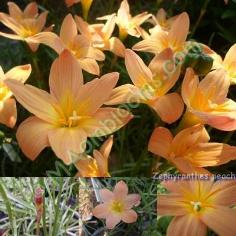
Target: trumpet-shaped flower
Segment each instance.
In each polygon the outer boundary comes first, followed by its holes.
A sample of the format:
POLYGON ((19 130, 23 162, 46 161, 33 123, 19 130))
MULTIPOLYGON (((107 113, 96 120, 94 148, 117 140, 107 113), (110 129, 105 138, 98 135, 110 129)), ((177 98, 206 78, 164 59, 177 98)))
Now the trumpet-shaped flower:
POLYGON ((199 78, 198 77, 191 68, 188 68, 182 85, 182 96, 187 108, 186 112, 181 123, 181 127, 188 127, 198 123, 206 124, 210 125, 215 128, 226 131, 231 131, 236 129, 236 103, 227 97, 228 90, 230 85, 230 81, 223 69, 218 69, 211 72, 207 74, 205 78, 199 82, 199 78))
POLYGON ((81 69, 75 57, 66 49, 53 63, 51 69, 49 78, 50 94, 44 91, 29 85, 24 85, 18 81, 6 80, 5 82, 11 90, 18 101, 30 112, 34 114, 23 122, 19 127, 16 135, 19 145, 26 156, 33 161, 45 147, 51 146, 56 155, 68 165, 73 161, 70 156, 70 152, 79 153, 84 152, 86 144, 87 137, 97 137, 106 135, 114 132, 126 124, 133 117, 128 111, 116 108, 100 108, 109 97, 118 80, 118 73, 110 73, 83 85, 83 77, 81 69))
POLYGON ((86 37, 78 34, 77 26, 71 14, 68 14, 63 21, 60 31, 60 38, 55 33, 49 32, 46 34, 40 33, 30 38, 31 42, 42 43, 54 49, 59 55, 64 49, 68 49, 71 53, 75 55, 82 69, 90 73, 97 75, 100 73, 99 67, 96 60, 101 61, 105 59, 103 52, 96 48, 92 47, 90 43, 86 37))
POLYGON ((155 110, 162 120, 168 123, 171 123, 177 120, 182 114, 184 105, 182 99, 178 93, 167 93, 175 84, 179 77, 180 71, 180 67, 175 65, 173 61, 173 54, 171 50, 167 49, 161 53, 153 59, 148 68, 144 63, 140 57, 130 49, 126 49, 125 58, 125 62, 128 73, 134 85, 128 84, 120 86, 114 89, 109 99, 105 104, 112 105, 126 103, 143 103, 148 105, 155 110))
POLYGON ((107 50, 112 52, 118 56, 123 57, 125 52, 125 47, 118 37, 112 37, 112 34, 114 30, 116 22, 116 18, 115 14, 109 16, 106 23, 107 24, 98 24, 90 25, 80 17, 75 15, 75 19, 78 29, 82 35, 86 37, 89 41, 93 47, 97 48, 103 51, 107 50))
POLYGON ((103 189, 99 190, 100 196, 103 203, 97 206, 93 209, 93 215, 98 218, 102 218, 106 219, 106 227, 109 229, 113 229, 120 221, 124 221, 126 223, 131 223, 136 222, 137 218, 138 217, 136 212, 130 208, 134 207, 132 206, 137 206, 141 203, 140 202, 141 199, 139 194, 128 194, 128 187, 125 182, 121 181, 119 181, 115 186, 113 192, 107 189, 103 189))
POLYGON ((9 127, 12 128, 14 127, 17 119, 17 116, 16 103, 14 98, 12 98, 11 99, 12 93, 7 86, 5 82, 8 78, 9 79, 13 80, 13 82, 17 81, 21 81, 23 83, 27 80, 31 73, 31 65, 21 65, 23 66, 18 66, 13 68, 10 70, 5 74, 4 73, 1 66, 0 67, 0 123, 4 124, 9 127))
POLYGON ((176 166, 178 170, 182 173, 203 173, 210 173, 203 167, 216 166, 227 163, 232 160, 236 159, 236 147, 231 146, 226 144, 220 143, 209 142, 210 138, 208 134, 203 125, 197 125, 180 131, 174 138, 168 129, 163 127, 159 127, 155 129, 150 139, 148 149, 153 153, 162 157, 166 159, 176 166))
POLYGON ((75 4, 79 2, 81 2, 83 11, 83 15, 84 19, 87 19, 90 8, 93 1, 94 0, 65 0, 65 2, 68 8, 69 7, 70 7, 75 4))
POLYGON ((234 44, 228 51, 225 56, 224 60, 222 60, 221 56, 214 52, 210 53, 210 55, 214 60, 213 69, 223 69, 227 72, 227 76, 229 77, 231 84, 236 84, 236 48, 236 44, 234 44))
POLYGON ((108 171, 108 160, 111 150, 113 143, 113 136, 111 136, 101 147, 99 151, 94 149, 93 153, 93 157, 90 156, 86 154, 81 154, 76 158, 82 159, 75 163, 75 165, 79 171, 77 175, 77 176, 84 177, 110 177, 110 175, 108 171))
MULTIPOLYGON (((117 13, 116 22, 119 28, 119 36, 121 40, 123 40, 129 35, 137 37, 140 37, 141 35, 140 30, 141 32, 141 28, 140 25, 144 23, 147 19, 151 17, 151 14, 149 14, 146 12, 144 12, 133 17, 132 16, 130 13, 130 8, 127 0, 123 0, 117 13)), ((97 19, 103 20, 111 16, 104 16, 106 17, 101 17, 97 19)))
POLYGON ((172 22, 171 27, 169 31, 163 30, 161 29, 159 25, 158 25, 151 30, 151 34, 149 38, 146 38, 143 40, 134 45, 132 49, 137 51, 141 51, 150 52, 156 54, 160 53, 162 51, 167 48, 171 48, 173 52, 179 52, 184 50, 185 44, 189 30, 189 18, 188 14, 185 12, 176 17, 176 19, 172 22))
POLYGON ((175 235, 178 236, 206 236, 208 227, 218 235, 227 236, 234 236, 236 233, 235 220, 236 222, 236 210, 230 207, 236 204, 236 180, 223 180, 214 182, 212 178, 207 180, 188 180, 168 181, 163 181, 162 184, 169 192, 168 194, 164 194, 158 195, 157 208, 160 215, 175 216, 167 228, 167 236, 175 235))
POLYGON ((36 51, 38 48, 38 43, 31 42, 30 37, 37 34, 41 31, 43 35, 46 31, 51 31, 52 27, 52 26, 48 28, 44 29, 48 12, 46 11, 40 14, 38 12, 38 7, 36 3, 35 2, 29 3, 23 11, 13 2, 8 2, 9 11, 9 15, 1 12, 0 15, 0 22, 13 31, 15 33, 8 33, 0 32, 1 36, 16 40, 21 40, 26 41, 27 45, 28 44, 32 51, 36 51))

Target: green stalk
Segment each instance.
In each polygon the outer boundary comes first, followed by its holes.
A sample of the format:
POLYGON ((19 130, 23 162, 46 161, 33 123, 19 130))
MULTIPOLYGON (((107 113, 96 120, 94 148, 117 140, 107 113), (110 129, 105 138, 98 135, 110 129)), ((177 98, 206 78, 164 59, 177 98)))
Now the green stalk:
POLYGON ((53 229, 52 236, 57 236, 58 234, 58 225, 57 223, 59 215, 60 209, 59 205, 61 201, 61 197, 63 186, 63 177, 59 177, 60 181, 60 186, 59 184, 60 189, 57 197, 57 203, 54 204, 54 208, 56 209, 55 215, 55 219, 54 221, 55 223, 53 229))
POLYGON ((12 234, 13 236, 17 236, 17 231, 15 225, 15 221, 12 210, 10 201, 9 200, 7 196, 7 194, 5 190, 4 185, 2 181, 0 181, 0 194, 2 197, 5 203, 9 219, 11 230, 12 228, 12 234))

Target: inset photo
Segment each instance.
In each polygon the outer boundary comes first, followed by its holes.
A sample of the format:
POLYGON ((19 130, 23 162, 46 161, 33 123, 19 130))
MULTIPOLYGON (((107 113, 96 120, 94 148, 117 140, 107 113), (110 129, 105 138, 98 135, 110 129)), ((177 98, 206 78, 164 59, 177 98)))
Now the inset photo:
POLYGON ((79 217, 77 199, 78 201, 78 183, 75 178, 27 178, 21 177, 23 178, 0 178, 0 235, 3 236, 77 236, 79 229, 79 217))
POLYGON ((236 180, 219 180, 215 181, 212 177, 206 180, 193 179, 177 180, 176 181, 172 180, 162 181, 158 186, 157 215, 158 213, 157 227, 158 231, 156 235, 161 236, 221 236, 232 236, 236 235, 236 229, 235 225, 236 219, 236 180))
POLYGON ((156 205, 157 193, 156 183, 152 179, 144 178, 92 178, 88 179, 84 178, 79 178, 79 208, 80 230, 79 236, 122 236, 126 235, 128 236, 132 235, 139 236, 156 235, 157 223, 156 205))

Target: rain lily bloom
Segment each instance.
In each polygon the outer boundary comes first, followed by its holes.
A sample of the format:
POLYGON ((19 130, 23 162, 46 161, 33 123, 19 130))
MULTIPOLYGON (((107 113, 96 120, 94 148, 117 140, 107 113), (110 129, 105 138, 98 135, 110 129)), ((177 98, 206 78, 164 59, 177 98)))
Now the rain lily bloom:
POLYGON ((163 181, 162 184, 169 192, 168 194, 162 194, 158 195, 157 208, 159 214, 163 216, 174 216, 167 229, 167 236, 177 235, 178 236, 206 236, 208 227, 218 235, 227 236, 232 236, 236 235, 236 229, 235 225, 236 217, 236 210, 230 207, 236 205, 236 200, 235 196, 236 192, 236 180, 222 180, 214 182, 212 178, 207 180, 189 180, 167 181, 163 181))
POLYGON ((13 2, 8 2, 9 11, 9 15, 1 12, 0 15, 0 22, 13 31, 15 33, 8 33, 0 32, 1 36, 16 40, 22 40, 26 42, 28 44, 32 51, 36 51, 38 48, 38 44, 33 42, 28 38, 40 32, 43 34, 47 31, 51 31, 52 27, 51 25, 50 27, 45 29, 45 25, 48 12, 46 11, 40 14, 38 12, 38 7, 36 3, 34 2, 29 3, 23 11, 13 2))
MULTIPOLYGON (((133 17, 131 16, 130 12, 130 8, 127 0, 123 0, 117 13, 116 22, 119 28, 119 36, 121 40, 124 40, 127 36, 128 35, 139 37, 141 36, 140 31, 141 27, 139 26, 144 23, 147 19, 151 17, 151 14, 149 14, 146 12, 144 12, 133 17)), ((100 17, 97 19, 103 20, 110 16, 106 16, 104 17, 100 17)))
POLYGON ((81 69, 75 57, 66 49, 53 63, 51 69, 49 78, 50 94, 42 90, 29 85, 23 85, 22 83, 8 79, 5 83, 11 90, 18 101, 30 112, 35 115, 25 120, 18 128, 16 135, 19 145, 26 156, 33 161, 45 147, 51 146, 57 157, 61 159, 67 164, 72 163, 70 152, 79 153, 83 153, 85 149, 87 137, 97 137, 107 135, 116 131, 129 122, 132 116, 128 111, 116 108, 100 108, 109 97, 118 80, 118 73, 110 73, 83 85, 83 77, 81 69))
POLYGON ((102 218, 106 219, 106 227, 109 229, 113 229, 120 221, 124 221, 126 223, 132 223, 137 221, 137 214, 134 210, 130 209, 134 206, 138 206, 140 203, 141 198, 139 194, 128 194, 128 187, 124 181, 119 181, 115 186, 113 192, 107 189, 103 189, 99 190, 100 196, 103 203, 97 206, 93 209, 93 215, 98 218, 102 218))
POLYGON ((225 56, 224 60, 222 60, 221 56, 216 53, 213 50, 211 54, 209 54, 214 60, 213 69, 218 69, 222 68, 223 69, 227 72, 227 76, 229 77, 231 84, 236 84, 236 55, 235 57, 236 51, 236 44, 234 44, 228 51, 225 56))
POLYGON ((181 115, 183 111, 184 105, 182 99, 178 93, 167 93, 175 84, 179 77, 180 71, 180 67, 174 65, 173 58, 173 54, 171 49, 167 49, 161 53, 153 59, 148 67, 144 63, 142 60, 136 53, 129 49, 126 49, 125 56, 125 64, 129 75, 134 85, 128 84, 120 86, 114 89, 109 99, 105 104, 112 105, 127 103, 143 103, 148 105, 155 110, 162 120, 168 123, 171 123, 177 120, 181 115))
POLYGON ((191 68, 188 68, 182 85, 182 96, 187 108, 186 112, 181 122, 180 127, 183 128, 191 126, 199 123, 203 124, 207 124, 215 128, 226 131, 231 131, 236 129, 236 103, 230 99, 227 98, 227 94, 230 86, 230 81, 223 69, 218 69, 211 72, 207 74, 205 78, 199 82, 199 78, 198 77, 191 68))
POLYGON ((157 127, 154 131, 150 139, 148 149, 153 153, 162 157, 166 159, 176 166, 178 170, 182 173, 187 173, 189 174, 194 173, 211 174, 203 167, 216 166, 227 163, 232 160, 236 159, 236 147, 231 146, 226 144, 220 143, 209 142, 210 138, 208 134, 203 125, 197 125, 180 131, 174 138, 168 129, 163 127, 157 127))
POLYGON ((80 17, 75 15, 75 19, 78 29, 82 35, 86 37, 89 41, 93 47, 97 48, 103 51, 107 50, 112 52, 118 56, 123 57, 125 52, 125 47, 119 38, 115 37, 111 37, 114 30, 116 22, 116 18, 115 14, 109 16, 105 24, 96 24, 90 25, 80 17))
POLYGON ((53 49, 59 54, 65 49, 68 49, 71 53, 75 55, 82 69, 92 74, 98 75, 100 74, 100 70, 96 60, 101 61, 105 59, 105 56, 102 51, 91 46, 90 42, 88 41, 86 37, 78 34, 77 27, 75 22, 71 14, 68 14, 63 21, 61 27, 60 34, 59 38, 55 33, 49 32, 46 34, 40 33, 30 38, 31 41, 41 43, 47 45, 53 49))
POLYGON ((89 10, 90 10, 91 5, 93 1, 94 0, 65 0, 67 7, 70 7, 75 4, 79 2, 81 2, 83 11, 83 15, 84 19, 88 20, 87 19, 89 10))
POLYGON ((27 80, 31 73, 31 65, 29 64, 27 65, 17 66, 13 68, 10 70, 5 74, 4 73, 1 66, 0 67, 0 123, 4 124, 9 127, 12 128, 14 127, 17 119, 17 116, 16 103, 14 98, 11 98, 12 94, 10 90, 7 86, 5 82, 7 79, 11 79, 13 83, 16 81, 20 81, 23 83, 27 80))
POLYGON ((171 28, 172 24, 174 21, 178 16, 175 16, 168 19, 167 16, 167 12, 162 8, 160 9, 159 9, 156 15, 157 16, 152 16, 152 19, 149 21, 153 24, 159 26, 162 30, 169 31, 171 28))
POLYGON ((94 149, 93 153, 93 157, 90 156, 86 154, 81 154, 76 158, 80 159, 75 165, 77 168, 79 172, 78 172, 77 176, 84 177, 110 177, 110 175, 108 171, 108 160, 111 150, 113 143, 113 136, 111 136, 101 147, 99 151, 94 149))
POLYGON ((179 52, 184 50, 185 46, 185 41, 186 41, 189 30, 189 17, 187 13, 183 12, 182 14, 178 15, 174 21, 172 22, 170 30, 168 31, 160 29, 160 26, 158 25, 151 30, 151 34, 150 37, 143 40, 134 45, 132 49, 137 51, 141 51, 150 52, 156 54, 160 53, 162 51, 167 48, 171 48, 173 52, 179 52))

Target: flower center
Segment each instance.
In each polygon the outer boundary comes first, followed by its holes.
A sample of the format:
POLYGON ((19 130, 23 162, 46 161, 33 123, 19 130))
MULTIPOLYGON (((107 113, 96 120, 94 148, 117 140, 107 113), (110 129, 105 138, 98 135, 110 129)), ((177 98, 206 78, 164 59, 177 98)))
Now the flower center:
POLYGON ((114 201, 111 206, 112 211, 116 212, 117 213, 121 213, 122 212, 124 207, 122 203, 118 201, 114 201))
POLYGON ((83 117, 78 115, 77 112, 78 111, 73 110, 72 115, 67 118, 61 119, 59 122, 63 125, 61 126, 71 128, 73 127, 77 127, 79 125, 79 121, 85 117, 83 117))
POLYGON ((198 201, 197 202, 193 201, 192 201, 189 203, 193 206, 192 207, 195 212, 199 212, 202 208, 202 203, 198 201))

